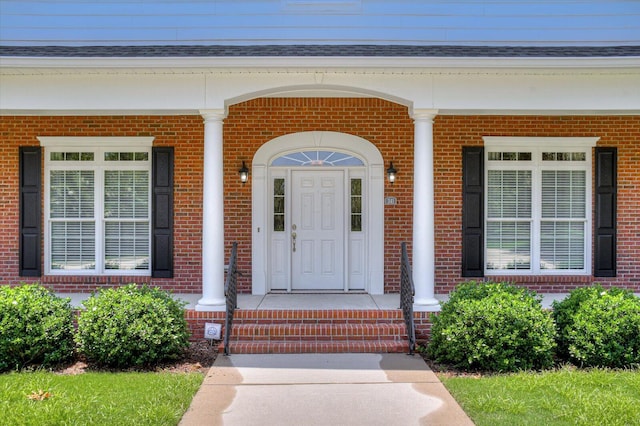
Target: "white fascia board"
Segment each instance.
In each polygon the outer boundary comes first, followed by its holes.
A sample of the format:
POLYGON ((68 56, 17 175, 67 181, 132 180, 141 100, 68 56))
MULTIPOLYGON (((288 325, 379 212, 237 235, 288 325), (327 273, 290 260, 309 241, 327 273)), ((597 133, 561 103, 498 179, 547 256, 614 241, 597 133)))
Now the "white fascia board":
POLYGON ((601 69, 640 68, 640 57, 586 57, 582 58, 488 57, 475 58, 463 57, 343 57, 329 56, 325 57, 177 57, 132 58, 104 57, 59 57, 53 58, 31 57, 0 57, 0 69, 29 69, 34 68, 107 70, 112 69, 178 70, 199 69, 264 69, 275 68, 360 69, 438 69, 443 68, 466 69, 471 68, 494 69, 601 69))

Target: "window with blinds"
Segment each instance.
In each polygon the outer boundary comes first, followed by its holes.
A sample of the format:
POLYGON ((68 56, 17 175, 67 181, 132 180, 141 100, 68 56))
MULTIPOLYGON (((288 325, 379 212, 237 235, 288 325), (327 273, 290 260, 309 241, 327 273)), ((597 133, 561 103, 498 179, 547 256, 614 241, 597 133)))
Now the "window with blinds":
POLYGON ((64 150, 52 150, 45 163, 47 182, 47 208, 45 212, 47 232, 45 240, 47 258, 45 262, 49 273, 68 274, 88 273, 97 274, 150 274, 150 177, 151 171, 150 148, 142 150, 138 147, 119 149, 116 153, 111 146, 108 150, 93 147, 71 148, 64 150))
POLYGON ((580 270, 584 268, 585 235, 586 219, 586 172, 582 170, 565 171, 557 170, 543 170, 541 180, 542 193, 541 200, 540 249, 540 269, 580 270))
POLYGON ((578 150, 573 147, 566 152, 556 146, 551 150, 542 145, 525 148, 508 146, 508 150, 501 150, 502 146, 495 147, 487 146, 486 163, 486 177, 485 270, 489 273, 587 273, 589 212, 590 152, 588 147, 578 150))
POLYGON ((51 170, 50 175, 50 213, 51 269, 58 270, 95 270, 95 216, 94 212, 95 176, 94 172, 89 170, 51 170))
POLYGON ((105 234, 105 269, 112 270, 149 270, 149 249, 150 245, 149 234, 150 230, 149 213, 149 171, 117 170, 106 170, 104 176, 104 212, 105 234))
POLYGON ((487 269, 509 270, 530 269, 531 263, 531 252, 532 194, 532 174, 530 170, 488 170, 487 186, 487 269))

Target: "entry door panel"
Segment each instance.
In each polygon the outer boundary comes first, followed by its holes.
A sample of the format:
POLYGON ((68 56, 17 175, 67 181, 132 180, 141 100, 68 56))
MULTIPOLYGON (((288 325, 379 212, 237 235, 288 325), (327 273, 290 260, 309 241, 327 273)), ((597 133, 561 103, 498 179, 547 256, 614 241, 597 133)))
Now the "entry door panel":
POLYGON ((292 269, 291 286, 292 290, 344 290, 344 172, 339 170, 292 171, 292 193, 291 232, 292 240, 291 249, 292 269))

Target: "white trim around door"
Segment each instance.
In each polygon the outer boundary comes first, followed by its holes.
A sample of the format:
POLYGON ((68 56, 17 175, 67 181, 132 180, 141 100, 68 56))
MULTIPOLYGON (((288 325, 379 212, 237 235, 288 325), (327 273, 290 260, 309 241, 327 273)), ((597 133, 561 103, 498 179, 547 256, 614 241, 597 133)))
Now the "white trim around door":
POLYGON ((275 138, 264 145, 256 152, 252 165, 252 293, 258 295, 277 290, 289 291, 304 290, 363 291, 379 295, 384 292, 383 267, 384 223, 383 199, 384 193, 384 173, 382 157, 378 150, 371 142, 356 136, 335 132, 316 131, 296 133, 275 138), (313 170, 308 167, 285 167, 273 165, 273 161, 285 154, 309 151, 333 151, 354 156, 362 160, 363 165, 323 167, 316 169, 319 176, 324 171, 333 170, 342 176, 339 180, 341 187, 337 192, 341 209, 339 220, 341 229, 337 232, 343 241, 337 252, 341 258, 343 281, 331 287, 312 283, 308 289, 298 283, 292 283, 292 263, 293 234, 298 235, 292 228, 291 213, 292 175, 297 170, 313 170), (353 204, 352 187, 354 181, 361 185, 360 201, 363 209, 360 217, 348 208, 353 204), (281 196, 283 200, 274 200, 281 196), (282 210, 282 219, 278 216, 282 210))

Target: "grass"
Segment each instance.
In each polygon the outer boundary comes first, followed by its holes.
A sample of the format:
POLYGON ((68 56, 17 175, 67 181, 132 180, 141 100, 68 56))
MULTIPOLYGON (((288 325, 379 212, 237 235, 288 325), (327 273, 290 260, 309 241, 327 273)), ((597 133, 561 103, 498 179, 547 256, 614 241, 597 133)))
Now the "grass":
POLYGON ((536 373, 525 372, 516 374, 475 377, 450 377, 442 375, 441 380, 465 411, 478 426, 489 425, 594 425, 606 426, 611 425, 640 425, 640 370, 618 371, 597 369, 589 370, 579 370, 567 367, 558 370, 536 373))
POLYGON ((198 373, 121 373, 89 372, 77 375, 60 375, 48 372, 0 374, 0 425, 124 425, 128 424, 143 425, 176 425, 188 407, 204 376, 198 373))

